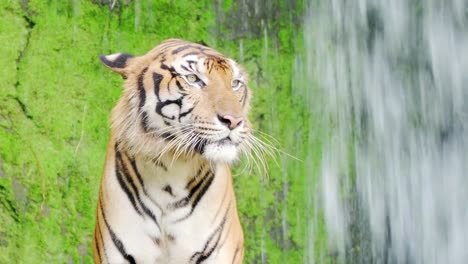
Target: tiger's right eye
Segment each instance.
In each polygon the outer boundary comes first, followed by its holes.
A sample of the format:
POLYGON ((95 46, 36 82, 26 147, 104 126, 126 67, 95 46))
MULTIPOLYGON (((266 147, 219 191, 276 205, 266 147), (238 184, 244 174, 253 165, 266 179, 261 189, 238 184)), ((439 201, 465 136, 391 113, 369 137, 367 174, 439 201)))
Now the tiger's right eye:
POLYGON ((187 81, 193 83, 195 83, 200 79, 196 76, 198 75, 193 74, 188 75, 186 77, 187 81))
POLYGON ((186 82, 188 84, 195 87, 201 88, 205 86, 205 83, 195 74, 186 74, 188 75, 184 75, 183 78, 186 82))

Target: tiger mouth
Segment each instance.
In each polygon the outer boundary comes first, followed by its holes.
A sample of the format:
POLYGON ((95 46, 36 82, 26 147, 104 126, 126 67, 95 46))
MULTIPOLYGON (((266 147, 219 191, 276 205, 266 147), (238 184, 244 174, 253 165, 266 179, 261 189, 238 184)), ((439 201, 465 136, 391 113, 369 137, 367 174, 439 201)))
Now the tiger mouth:
MULTIPOLYGON (((199 135, 194 134, 193 142, 189 143, 187 147, 192 149, 196 152, 200 154, 204 154, 206 146, 210 145, 222 148, 223 147, 233 147, 237 148, 242 142, 243 141, 237 142, 236 142, 232 139, 230 135, 227 135, 226 137, 219 139, 214 140, 212 139, 206 138, 199 135)), ((166 140, 169 141, 177 140, 178 136, 174 134, 168 133, 163 133, 159 135, 166 140)))
POLYGON ((232 140, 228 137, 225 138, 220 140, 215 143, 217 143, 221 145, 222 144, 233 144, 232 140))
POLYGON ((218 145, 232 145, 237 146, 241 143, 239 142, 235 142, 229 137, 231 136, 228 136, 220 140, 213 142, 214 143, 218 145))
POLYGON ((242 142, 235 142, 228 136, 219 140, 212 141, 208 139, 200 138, 196 140, 196 142, 193 147, 194 150, 201 154, 203 154, 205 149, 207 145, 214 145, 218 147, 227 147, 232 146, 237 148, 241 143, 242 142))

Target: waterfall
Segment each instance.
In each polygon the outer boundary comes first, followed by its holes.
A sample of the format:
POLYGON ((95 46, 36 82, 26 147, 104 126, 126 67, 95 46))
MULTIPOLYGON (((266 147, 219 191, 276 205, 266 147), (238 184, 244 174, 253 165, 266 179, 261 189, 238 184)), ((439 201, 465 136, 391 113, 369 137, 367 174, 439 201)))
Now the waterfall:
POLYGON ((309 98, 311 104, 319 103, 324 114, 322 122, 329 132, 324 140, 321 168, 320 195, 312 193, 322 207, 327 236, 327 252, 314 252, 316 261, 329 263, 330 258, 342 263, 386 263, 457 264, 468 263, 468 2, 464 0, 394 0, 390 1, 380 0, 310 0, 304 26, 307 81, 320 83, 322 99, 309 98))

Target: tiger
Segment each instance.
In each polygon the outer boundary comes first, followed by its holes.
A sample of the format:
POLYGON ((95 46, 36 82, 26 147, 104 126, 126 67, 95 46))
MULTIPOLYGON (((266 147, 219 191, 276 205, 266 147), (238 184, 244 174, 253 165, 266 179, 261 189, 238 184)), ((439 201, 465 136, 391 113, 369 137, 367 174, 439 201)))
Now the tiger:
POLYGON ((246 70, 234 60, 207 46, 178 39, 167 39, 142 56, 120 53, 99 56, 104 66, 124 77, 124 88, 122 94, 111 114, 111 130, 99 192, 96 213, 96 221, 93 240, 93 255, 95 263, 189 263, 242 263, 244 256, 244 236, 238 214, 230 168, 248 149, 248 139, 252 132, 251 124, 247 117, 251 98, 246 70))

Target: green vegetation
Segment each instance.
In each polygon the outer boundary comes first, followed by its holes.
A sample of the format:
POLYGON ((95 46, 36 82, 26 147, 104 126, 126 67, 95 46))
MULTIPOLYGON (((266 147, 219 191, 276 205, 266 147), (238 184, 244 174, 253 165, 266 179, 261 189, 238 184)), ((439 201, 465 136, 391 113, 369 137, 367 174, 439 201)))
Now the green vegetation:
MULTIPOLYGON (((243 6, 234 1, 210 1, 90 0, 84 1, 36 0, 0 1, 1 80, 0 93, 0 263, 91 263, 91 238, 94 225, 94 210, 109 132, 108 118, 112 107, 120 95, 122 83, 119 77, 100 65, 96 55, 121 51, 137 54, 144 53, 166 38, 176 37, 207 44, 236 59, 246 66, 250 76, 254 97, 251 119, 257 129, 271 135, 280 142, 271 142, 283 151, 297 157, 300 161, 280 152, 276 164, 273 159, 268 159, 269 171, 267 176, 239 169, 235 181, 239 208, 246 236, 246 263, 304 263, 307 257, 312 215, 316 213, 312 200, 320 151, 320 130, 314 114, 310 112, 306 95, 315 89, 293 78, 299 74, 293 67, 302 53, 300 25, 303 7, 286 5, 283 1, 270 1, 262 12, 245 12, 251 6, 243 6)), ((315 234, 324 242, 324 231, 315 234)), ((315 250, 323 248, 318 243, 315 250)))

